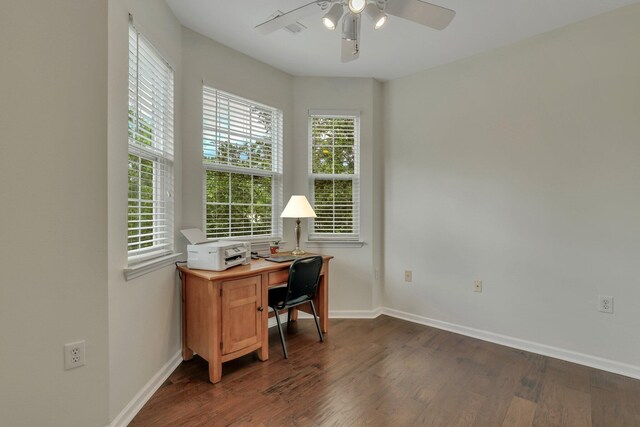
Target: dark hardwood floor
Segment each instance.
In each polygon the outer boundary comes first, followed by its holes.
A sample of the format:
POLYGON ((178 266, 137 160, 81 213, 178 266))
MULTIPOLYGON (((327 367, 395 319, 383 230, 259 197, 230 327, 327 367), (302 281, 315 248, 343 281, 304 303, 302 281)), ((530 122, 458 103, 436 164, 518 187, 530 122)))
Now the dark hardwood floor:
POLYGON ((196 356, 192 361, 182 363, 144 407, 130 425, 137 426, 295 425, 304 426, 324 425, 439 426, 640 426, 640 381, 582 366, 387 317, 381 316, 374 320, 331 320, 325 343, 319 343, 313 320, 299 320, 288 334, 289 360, 283 359, 276 328, 270 328, 270 359, 265 363, 250 355, 224 364, 222 381, 214 386, 208 382, 207 363, 196 356))

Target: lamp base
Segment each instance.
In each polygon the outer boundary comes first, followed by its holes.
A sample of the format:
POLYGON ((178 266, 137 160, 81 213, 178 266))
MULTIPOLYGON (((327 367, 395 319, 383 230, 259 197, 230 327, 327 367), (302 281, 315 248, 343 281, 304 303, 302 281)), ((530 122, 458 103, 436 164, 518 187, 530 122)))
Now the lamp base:
POLYGON ((304 255, 306 252, 303 250, 299 248, 295 248, 291 253, 293 256, 297 256, 304 255))

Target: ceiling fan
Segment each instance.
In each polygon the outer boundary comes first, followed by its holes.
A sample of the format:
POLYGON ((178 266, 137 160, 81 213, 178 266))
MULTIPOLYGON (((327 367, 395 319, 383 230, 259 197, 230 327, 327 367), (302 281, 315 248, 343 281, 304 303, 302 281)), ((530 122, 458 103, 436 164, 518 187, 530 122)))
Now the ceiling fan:
POLYGON ((420 0, 316 0, 286 13, 282 13, 254 27, 264 35, 295 24, 297 20, 315 13, 319 10, 326 11, 322 18, 323 25, 329 30, 335 30, 342 17, 342 24, 341 62, 348 62, 358 58, 360 49, 360 30, 362 14, 366 14, 372 21, 374 29, 382 28, 386 23, 389 14, 436 29, 441 30, 447 27, 455 15, 455 11, 420 0))

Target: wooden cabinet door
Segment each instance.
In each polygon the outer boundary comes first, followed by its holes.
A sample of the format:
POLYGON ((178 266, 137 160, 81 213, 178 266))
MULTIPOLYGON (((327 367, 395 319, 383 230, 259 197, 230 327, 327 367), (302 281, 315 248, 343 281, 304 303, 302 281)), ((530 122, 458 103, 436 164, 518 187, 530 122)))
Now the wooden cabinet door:
POLYGON ((262 303, 261 276, 222 282, 222 296, 221 300, 222 310, 222 355, 229 354, 261 342, 262 329, 261 324, 262 314, 260 310, 264 309, 262 303))

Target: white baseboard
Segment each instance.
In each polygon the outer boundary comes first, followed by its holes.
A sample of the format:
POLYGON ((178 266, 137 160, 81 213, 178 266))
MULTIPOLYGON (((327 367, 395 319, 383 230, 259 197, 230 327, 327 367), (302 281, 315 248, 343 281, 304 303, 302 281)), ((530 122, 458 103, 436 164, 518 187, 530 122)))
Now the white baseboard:
MULTIPOLYGON (((329 311, 329 318, 338 319, 376 319, 382 312, 383 308, 380 307, 374 310, 337 310, 329 311)), ((299 319, 313 319, 312 315, 299 311, 299 319)), ((271 328, 277 325, 275 317, 269 318, 268 327, 271 328)), ((286 323, 288 318, 287 312, 280 315, 281 322, 286 323)))
POLYGON ((486 331, 433 319, 389 308, 383 307, 381 313, 392 317, 417 323, 502 345, 587 366, 637 379, 640 379, 640 367, 569 350, 486 331))
POLYGON ((171 374, 180 364, 183 360, 181 351, 179 351, 159 370, 114 419, 109 425, 109 427, 126 427, 133 419, 152 396, 171 374))
POLYGON ((335 310, 329 311, 329 318, 346 319, 373 319, 378 317, 382 313, 383 307, 378 308, 373 310, 335 310))

